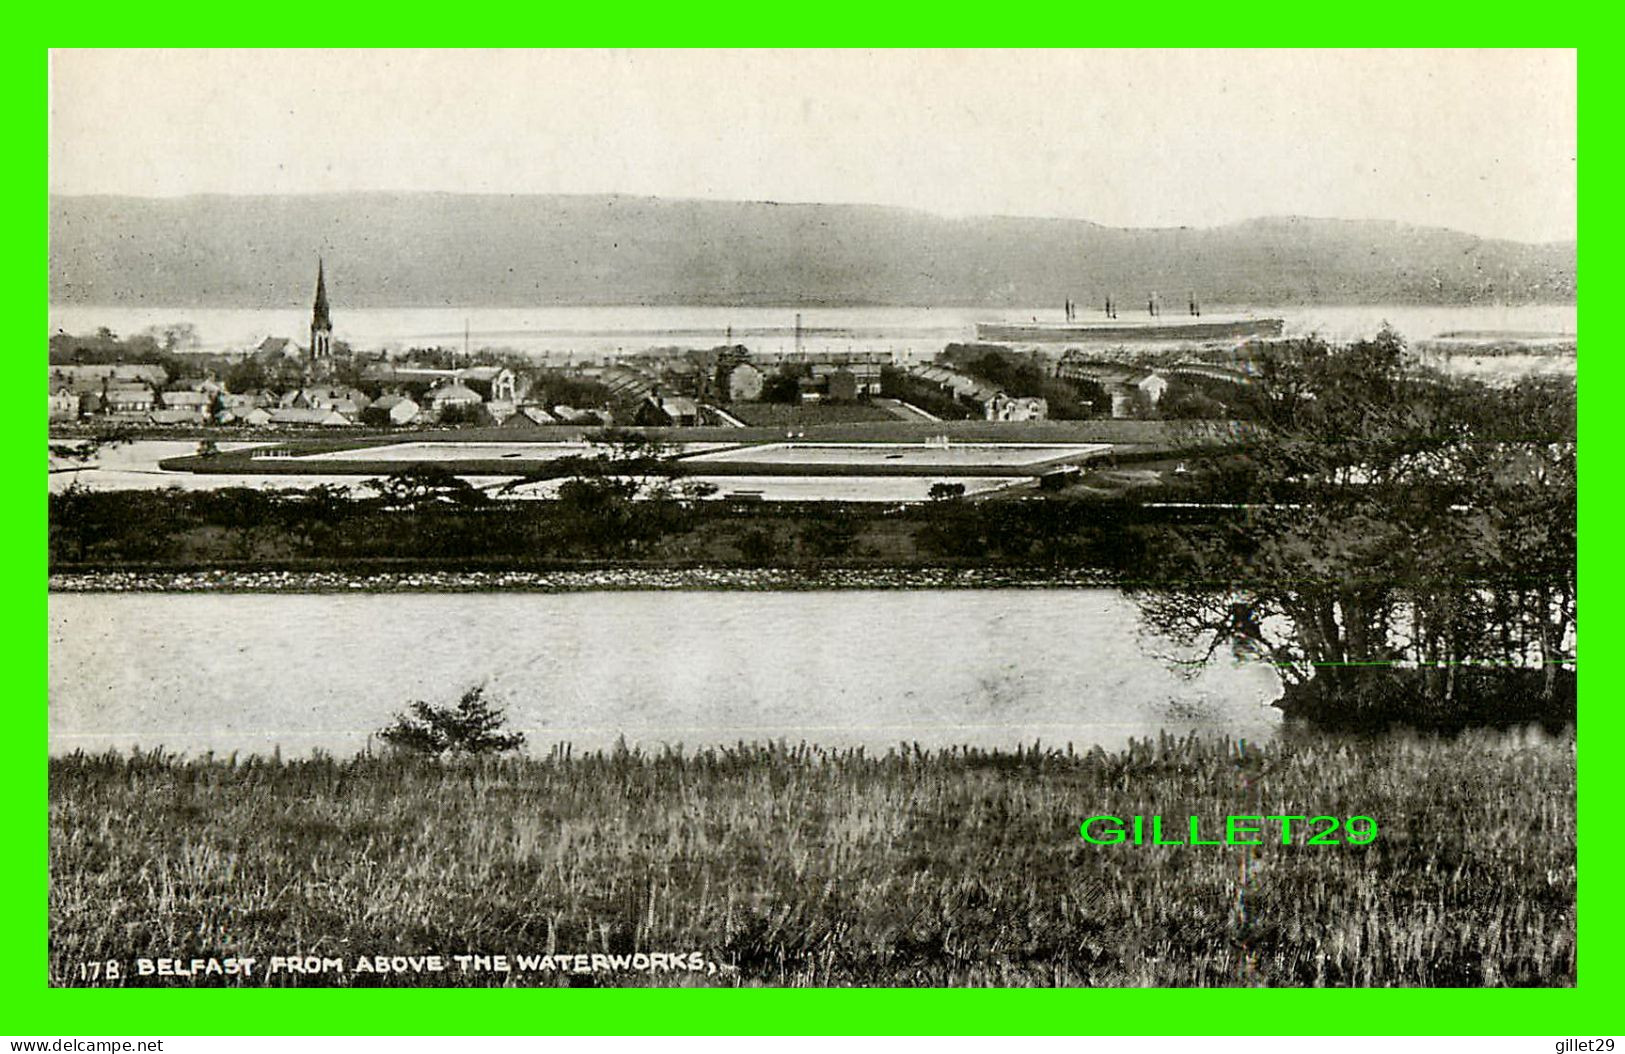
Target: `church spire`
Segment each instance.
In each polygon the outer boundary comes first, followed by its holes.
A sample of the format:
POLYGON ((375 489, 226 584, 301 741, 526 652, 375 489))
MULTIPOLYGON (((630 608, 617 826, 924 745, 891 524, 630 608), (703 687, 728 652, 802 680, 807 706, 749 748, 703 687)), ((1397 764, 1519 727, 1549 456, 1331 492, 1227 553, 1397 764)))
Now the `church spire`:
POLYGON ((324 269, 322 258, 318 257, 318 277, 315 294, 312 323, 313 327, 330 330, 332 327, 325 284, 324 269))
POLYGON ((330 357, 332 353, 332 325, 325 283, 324 265, 320 256, 318 262, 318 273, 310 332, 310 356, 312 360, 322 360, 330 357))

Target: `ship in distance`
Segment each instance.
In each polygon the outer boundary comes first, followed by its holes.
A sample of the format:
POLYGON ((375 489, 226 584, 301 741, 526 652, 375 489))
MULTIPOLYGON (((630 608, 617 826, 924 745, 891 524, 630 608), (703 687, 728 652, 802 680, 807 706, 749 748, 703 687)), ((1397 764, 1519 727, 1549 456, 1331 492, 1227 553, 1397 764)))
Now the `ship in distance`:
POLYGON ((1194 296, 1189 300, 1188 313, 1165 318, 1156 295, 1147 300, 1145 317, 1119 320, 1116 305, 1112 299, 1106 298, 1102 317, 1086 320, 1078 319, 1077 303, 1069 299, 1065 302, 1063 321, 1001 322, 976 322, 977 341, 1013 343, 1043 343, 1089 341, 1206 341, 1280 337, 1283 331, 1284 319, 1238 315, 1204 316, 1194 296))

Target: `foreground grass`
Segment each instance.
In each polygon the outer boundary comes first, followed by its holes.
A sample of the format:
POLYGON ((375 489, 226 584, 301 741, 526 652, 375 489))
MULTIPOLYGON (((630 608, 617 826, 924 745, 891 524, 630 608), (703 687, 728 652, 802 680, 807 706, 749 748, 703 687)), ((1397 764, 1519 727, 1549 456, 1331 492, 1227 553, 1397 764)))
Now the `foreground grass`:
POLYGON ((1573 985, 1575 977, 1574 742, 1484 733, 1447 740, 1396 735, 1372 739, 1292 738, 1263 747, 1170 738, 1114 754, 895 751, 884 757, 803 748, 745 747, 686 756, 628 753, 437 764, 398 758, 187 760, 153 754, 62 757, 51 761, 51 982, 84 985, 80 963, 120 960, 123 984, 525 985, 618 984, 1217 986, 1226 985, 1573 985), (1371 815, 1382 825, 1373 845, 1147 846, 1083 844, 1076 827, 1088 815, 1176 816, 1269 813, 1371 815), (356 956, 624 954, 697 951, 719 971, 560 970, 355 974, 356 956), (135 958, 276 955, 337 957, 344 972, 202 979, 128 976, 135 958))

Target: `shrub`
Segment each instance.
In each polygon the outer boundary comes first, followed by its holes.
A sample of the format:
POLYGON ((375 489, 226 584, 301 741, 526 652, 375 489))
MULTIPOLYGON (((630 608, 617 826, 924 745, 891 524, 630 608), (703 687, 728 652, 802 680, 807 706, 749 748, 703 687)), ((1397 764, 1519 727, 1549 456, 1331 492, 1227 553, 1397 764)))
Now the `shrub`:
POLYGON ((436 707, 421 701, 413 701, 406 712, 397 716, 394 723, 380 730, 377 736, 394 747, 408 753, 435 756, 450 754, 492 754, 518 750, 525 741, 524 733, 500 731, 505 721, 505 713, 484 699, 484 686, 474 686, 465 691, 455 707, 436 707))

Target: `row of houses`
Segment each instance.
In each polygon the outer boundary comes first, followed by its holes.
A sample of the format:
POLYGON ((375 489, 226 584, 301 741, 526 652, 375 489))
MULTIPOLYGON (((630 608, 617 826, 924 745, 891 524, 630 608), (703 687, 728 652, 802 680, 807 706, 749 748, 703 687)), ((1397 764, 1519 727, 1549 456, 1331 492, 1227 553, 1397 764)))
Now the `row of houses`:
POLYGON ((944 394, 976 410, 988 421, 1018 421, 1045 420, 1048 415, 1048 401, 1041 397, 1013 396, 973 376, 944 365, 928 364, 910 367, 907 372, 916 381, 935 388, 944 394))
POLYGON ((335 384, 313 384, 278 392, 261 390, 233 393, 211 378, 166 387, 163 367, 138 364, 110 366, 54 366, 49 368, 49 419, 60 422, 93 416, 122 423, 167 425, 352 426, 404 427, 452 420, 486 426, 513 422, 516 427, 556 424, 607 424, 610 417, 597 409, 579 409, 566 405, 547 407, 522 402, 528 387, 508 368, 487 366, 448 370, 380 365, 368 371, 367 381, 390 389, 375 400, 358 388, 335 384))
POLYGON ((1157 406, 1170 383, 1160 370, 1084 357, 1076 352, 1069 352, 1055 365, 1055 376, 1074 382, 1086 382, 1099 386, 1111 400, 1111 416, 1115 418, 1137 417, 1157 406))
POLYGON ((753 352, 739 344, 703 350, 657 352, 628 357, 611 365, 578 367, 572 372, 605 383, 618 403, 639 403, 653 395, 692 399, 702 403, 754 402, 762 399, 776 373, 796 377, 796 398, 804 402, 853 401, 867 395, 880 395, 882 370, 891 362, 888 355, 863 353, 790 354, 753 352))

